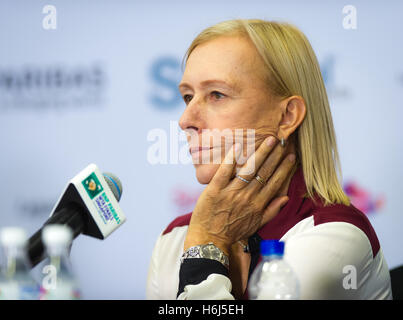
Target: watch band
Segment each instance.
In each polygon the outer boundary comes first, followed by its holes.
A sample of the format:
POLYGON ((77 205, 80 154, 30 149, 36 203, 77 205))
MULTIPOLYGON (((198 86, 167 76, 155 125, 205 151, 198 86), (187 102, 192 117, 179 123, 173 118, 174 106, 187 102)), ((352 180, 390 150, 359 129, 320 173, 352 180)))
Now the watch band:
POLYGON ((211 242, 207 244, 199 245, 195 246, 188 249, 184 252, 181 258, 181 263, 182 263, 184 259, 201 258, 215 260, 221 263, 228 269, 229 269, 229 260, 228 256, 225 255, 221 249, 220 249, 211 242))

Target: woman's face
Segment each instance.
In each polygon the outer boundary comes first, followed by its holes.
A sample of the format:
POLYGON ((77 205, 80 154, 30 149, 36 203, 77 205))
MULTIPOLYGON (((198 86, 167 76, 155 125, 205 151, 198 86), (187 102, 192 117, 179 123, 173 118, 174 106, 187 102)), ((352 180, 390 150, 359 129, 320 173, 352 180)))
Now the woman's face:
POLYGON ((228 145, 232 145, 237 138, 230 138, 234 132, 239 138, 240 129, 244 129, 242 142, 245 156, 245 143, 249 143, 247 148, 255 150, 268 134, 277 135, 278 127, 281 120, 281 111, 276 106, 275 100, 269 93, 263 79, 264 63, 253 44, 248 39, 238 36, 228 36, 214 39, 196 47, 189 57, 186 66, 179 88, 182 96, 187 106, 179 122, 180 127, 188 133, 188 141, 198 181, 203 184, 209 183, 217 170, 221 161, 225 155, 228 145), (254 138, 246 139, 246 129, 254 129, 254 138))

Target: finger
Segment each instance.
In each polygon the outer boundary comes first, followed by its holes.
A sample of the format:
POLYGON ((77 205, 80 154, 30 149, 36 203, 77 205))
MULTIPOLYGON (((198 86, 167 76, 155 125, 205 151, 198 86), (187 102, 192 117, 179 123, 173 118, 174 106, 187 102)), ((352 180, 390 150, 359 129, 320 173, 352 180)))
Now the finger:
POLYGON ((223 161, 216 172, 211 181, 210 184, 215 185, 223 189, 230 181, 232 177, 232 174, 236 165, 236 162, 239 157, 241 149, 241 144, 237 143, 232 146, 228 153, 226 155, 223 161))
POLYGON ((288 196, 282 196, 284 197, 279 197, 272 200, 265 210, 262 217, 260 228, 262 227, 274 218, 287 203, 289 200, 288 196))
POLYGON ((279 144, 277 144, 274 148, 272 152, 266 158, 263 163, 260 167, 255 176, 255 179, 252 180, 248 188, 255 189, 259 189, 265 186, 267 182, 283 158, 285 154, 288 150, 279 144))
MULTIPOLYGON (((249 181, 251 181, 254 177, 256 172, 262 164, 273 149, 276 143, 276 139, 272 136, 270 136, 264 140, 264 141, 255 152, 240 169, 237 175, 249 181)), ((234 184, 242 184, 243 182, 239 179, 234 179, 234 184)))
POLYGON ((261 203, 264 207, 272 200, 289 176, 292 171, 295 161, 295 154, 290 154, 283 159, 281 163, 267 182, 265 186, 261 189, 257 198, 257 201, 261 201, 261 203))

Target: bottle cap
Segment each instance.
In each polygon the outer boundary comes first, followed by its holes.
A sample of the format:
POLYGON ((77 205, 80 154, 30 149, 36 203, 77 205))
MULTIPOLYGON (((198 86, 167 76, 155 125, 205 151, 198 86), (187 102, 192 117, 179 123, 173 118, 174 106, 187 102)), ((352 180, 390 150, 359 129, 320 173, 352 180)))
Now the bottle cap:
POLYGON ((0 240, 3 246, 23 246, 26 244, 27 240, 27 235, 23 228, 17 227, 6 227, 1 230, 0 240))
POLYGON ((51 224, 53 225, 48 225, 43 229, 42 234, 42 239, 46 247, 65 247, 69 245, 72 239, 72 232, 69 226, 58 224, 51 224))
POLYGON ((281 241, 277 240, 262 240, 260 244, 261 255, 265 256, 274 255, 278 255, 282 256, 284 253, 284 247, 285 243, 281 241))

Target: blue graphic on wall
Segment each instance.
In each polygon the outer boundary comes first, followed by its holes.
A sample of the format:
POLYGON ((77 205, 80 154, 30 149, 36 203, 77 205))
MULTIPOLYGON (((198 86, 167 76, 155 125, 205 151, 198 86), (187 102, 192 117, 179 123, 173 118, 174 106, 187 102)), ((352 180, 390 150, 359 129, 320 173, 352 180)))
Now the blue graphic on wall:
POLYGON ((179 59, 167 56, 163 56, 154 61, 151 66, 151 79, 154 84, 150 100, 152 105, 162 110, 170 110, 180 105, 181 99, 178 87, 181 77, 181 63, 179 59))

